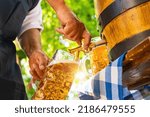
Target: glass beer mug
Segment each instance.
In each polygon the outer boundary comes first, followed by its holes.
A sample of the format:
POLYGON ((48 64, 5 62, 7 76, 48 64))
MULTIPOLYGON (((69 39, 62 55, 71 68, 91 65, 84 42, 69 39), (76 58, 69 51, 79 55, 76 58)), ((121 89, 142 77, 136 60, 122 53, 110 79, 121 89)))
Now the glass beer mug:
POLYGON ((65 100, 67 97, 73 81, 74 79, 75 73, 77 72, 78 68, 78 62, 74 61, 74 56, 73 56, 69 53, 66 52, 62 50, 57 50, 53 58, 53 59, 49 64, 46 69, 44 79, 41 81, 40 82, 34 95, 32 98, 34 100, 65 100))
MULTIPOLYGON (((82 66, 84 66, 85 71, 88 71, 89 68, 87 68, 86 63, 88 61, 90 61, 90 70, 92 70, 92 75, 95 75, 96 74, 108 65, 109 65, 109 61, 110 62, 107 48, 106 41, 104 40, 102 40, 98 37, 96 37, 91 40, 93 40, 90 45, 89 48, 89 50, 87 52, 85 51, 84 50, 82 47, 75 48, 71 50, 70 51, 70 52, 75 54, 75 55, 79 55, 79 51, 80 52, 83 51, 86 53, 88 53, 88 56, 90 57, 84 57, 82 61, 82 66), (76 54, 77 52, 78 54, 76 54)), ((79 56, 75 57, 77 58, 79 56)))
POLYGON ((90 61, 92 70, 92 74, 95 75, 96 74, 104 68, 109 64, 109 60, 107 47, 106 44, 101 44, 103 45, 99 45, 93 48, 92 49, 89 54, 90 56, 90 61))

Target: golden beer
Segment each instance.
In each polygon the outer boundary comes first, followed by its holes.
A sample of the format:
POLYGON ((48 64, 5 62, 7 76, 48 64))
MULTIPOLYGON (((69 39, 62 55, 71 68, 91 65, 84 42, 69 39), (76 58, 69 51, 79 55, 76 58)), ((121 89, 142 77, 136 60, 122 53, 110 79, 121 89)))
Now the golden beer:
POLYGON ((65 100, 68 95, 70 89, 73 81, 74 79, 75 73, 77 72, 78 68, 78 64, 77 62, 67 61, 63 61, 49 66, 47 67, 45 76, 43 80, 40 83, 37 90, 32 99, 35 100, 65 100))
POLYGON ((108 65, 109 63, 108 51, 106 45, 104 44, 105 45, 101 45, 94 48, 92 50, 90 53, 90 59, 92 71, 93 76, 94 75, 100 71, 108 65))

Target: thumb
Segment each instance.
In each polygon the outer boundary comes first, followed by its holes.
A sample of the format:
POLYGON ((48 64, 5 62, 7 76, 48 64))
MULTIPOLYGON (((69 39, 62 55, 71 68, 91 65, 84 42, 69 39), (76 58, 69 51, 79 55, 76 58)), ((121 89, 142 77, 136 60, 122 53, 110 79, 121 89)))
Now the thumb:
POLYGON ((76 43, 81 46, 82 45, 81 40, 76 40, 76 43))
POLYGON ((83 46, 85 50, 88 50, 88 48, 91 42, 91 37, 90 33, 86 30, 85 30, 82 35, 83 41, 83 46))
POLYGON ((61 26, 61 28, 58 28, 55 30, 61 34, 64 34, 64 30, 61 26))
POLYGON ((48 59, 49 58, 40 56, 38 59, 38 63, 37 63, 39 67, 40 70, 44 70, 46 67, 48 63, 48 59))

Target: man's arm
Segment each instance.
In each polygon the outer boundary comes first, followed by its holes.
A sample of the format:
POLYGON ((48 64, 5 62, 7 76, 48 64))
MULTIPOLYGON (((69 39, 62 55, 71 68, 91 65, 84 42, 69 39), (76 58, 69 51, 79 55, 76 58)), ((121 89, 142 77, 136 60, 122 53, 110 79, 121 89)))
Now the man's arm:
POLYGON ((40 33, 39 29, 30 29, 26 31, 20 36, 19 41, 21 45, 21 46, 26 53, 28 57, 30 57, 34 51, 39 50, 41 50, 41 44, 40 33))
POLYGON ((44 53, 41 48, 41 37, 40 33, 42 29, 42 14, 40 4, 40 2, 36 7, 29 12, 24 21, 22 26, 20 34, 18 35, 19 41, 23 49, 27 55, 29 59, 30 71, 32 75, 33 79, 34 82, 34 80, 38 80, 42 78, 43 78, 44 72, 45 69, 48 63, 48 58, 44 53))
POLYGON ((56 30, 58 31, 58 32, 62 34, 67 38, 71 40, 76 41, 80 46, 82 43, 82 39, 84 39, 83 41, 83 45, 85 49, 88 49, 89 43, 90 45, 91 37, 91 36, 87 29, 85 28, 84 24, 80 21, 79 20, 67 6, 64 1, 65 0, 47 0, 48 2, 54 10, 55 10, 58 17, 62 25, 62 27, 56 30))
POLYGON ((43 78, 44 72, 45 69, 48 63, 48 58, 44 53, 41 48, 40 35, 40 31, 37 29, 31 29, 26 31, 21 35, 19 40, 21 45, 28 57, 29 58, 30 72, 32 75, 34 80, 39 80, 43 78))

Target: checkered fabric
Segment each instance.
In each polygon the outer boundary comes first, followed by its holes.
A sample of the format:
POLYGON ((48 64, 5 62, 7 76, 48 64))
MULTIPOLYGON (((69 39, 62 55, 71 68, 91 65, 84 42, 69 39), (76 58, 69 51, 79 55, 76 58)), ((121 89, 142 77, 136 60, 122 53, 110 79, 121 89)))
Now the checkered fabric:
POLYGON ((116 60, 110 64, 105 68, 93 77, 91 78, 87 81, 86 82, 80 90, 79 93, 79 98, 82 100, 100 100, 98 99, 105 100, 137 100, 146 99, 146 100, 150 99, 150 86, 145 86, 137 90, 128 90, 126 86, 125 88, 122 84, 122 66, 125 55, 126 54, 123 54, 116 60))

